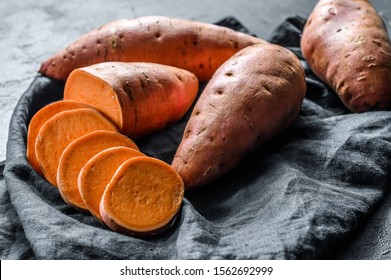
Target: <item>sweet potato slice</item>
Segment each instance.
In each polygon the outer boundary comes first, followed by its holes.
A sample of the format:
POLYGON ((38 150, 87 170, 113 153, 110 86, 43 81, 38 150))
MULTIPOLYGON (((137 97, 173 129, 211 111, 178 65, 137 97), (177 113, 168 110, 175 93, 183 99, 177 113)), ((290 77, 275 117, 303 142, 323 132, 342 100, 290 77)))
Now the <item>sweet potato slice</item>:
POLYGON ((61 100, 47 105, 41 109, 34 115, 29 124, 27 138, 27 159, 31 165, 37 172, 43 176, 43 174, 39 166, 39 163, 36 157, 35 150, 35 144, 39 131, 43 124, 57 113, 65 111, 74 109, 87 108, 91 108, 89 105, 74 101, 70 100, 61 100))
POLYGON ((241 50, 222 65, 209 82, 198 100, 187 124, 180 144, 176 152, 172 165, 182 178, 186 187, 193 187, 206 184, 220 177, 232 169, 246 156, 253 150, 270 140, 291 125, 298 115, 306 90, 304 71, 298 58, 289 50, 273 44, 258 44, 241 50))
POLYGON ((100 213, 104 222, 113 230, 127 234, 139 236, 146 236, 159 233, 171 226, 180 208, 184 193, 184 185, 181 178, 170 165, 157 159, 149 157, 135 157, 122 164, 112 178, 104 192, 100 205, 100 213))
POLYGON ((75 70, 70 75, 66 83, 64 93, 64 99, 77 101, 88 104, 97 109, 119 127, 120 132, 135 140, 151 133, 162 129, 169 123, 177 122, 188 111, 198 92, 198 80, 196 76, 188 71, 170 66, 151 63, 134 63, 106 62, 75 70))
POLYGON ((75 69, 102 62, 109 61, 138 62, 151 62, 174 66, 191 71, 201 80, 209 80, 215 71, 222 63, 239 50, 252 44, 265 43, 265 41, 249 35, 216 25, 183 19, 170 18, 161 16, 147 16, 137 18, 116 20, 108 23, 84 35, 71 44, 42 63, 39 72, 51 78, 66 80, 69 74, 75 69))
POLYGON ((114 148, 109 148, 100 152, 94 156, 84 165, 79 174, 78 179, 78 185, 79 191, 90 213, 99 220, 103 222, 99 210, 99 205, 104 191, 110 180, 120 165, 129 159, 138 156, 146 156, 138 150, 126 147, 112 147, 114 148))
POLYGON ((301 39, 301 46, 304 56, 313 72, 336 92, 341 100, 351 112, 364 112, 376 110, 386 110, 391 108, 391 43, 385 26, 380 16, 369 1, 365 0, 322 0, 317 3, 307 21, 301 39))
POLYGON ((97 130, 102 130, 117 131, 116 126, 96 110, 87 108, 78 109, 70 110, 58 113, 48 120, 41 128, 38 134, 35 146, 35 150, 39 165, 45 177, 53 186, 57 186, 57 180, 56 182, 58 164, 61 156, 66 147, 74 140, 90 132, 97 130))
POLYGON ((90 159, 98 153, 108 148, 119 146, 128 147, 137 150, 139 149, 132 140, 125 136, 117 132, 102 130, 94 131, 77 138, 69 144, 61 155, 57 172, 57 185, 61 195, 63 197, 64 201, 80 210, 88 210, 88 209, 79 191, 78 184, 78 178, 80 171, 87 162, 90 159))

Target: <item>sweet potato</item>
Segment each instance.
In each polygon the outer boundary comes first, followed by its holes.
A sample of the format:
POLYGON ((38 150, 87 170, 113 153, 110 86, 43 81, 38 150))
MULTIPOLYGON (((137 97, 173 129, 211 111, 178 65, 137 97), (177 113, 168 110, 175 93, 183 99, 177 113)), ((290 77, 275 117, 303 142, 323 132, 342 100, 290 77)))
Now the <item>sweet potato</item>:
POLYGON ((80 210, 89 210, 83 199, 79 191, 78 184, 78 178, 80 171, 87 162, 90 159, 98 153, 106 149, 119 146, 126 147, 138 150, 138 148, 132 140, 121 134, 116 132, 104 130, 97 130, 84 135, 71 142, 66 148, 61 155, 57 171, 57 186, 64 201, 80 210))
POLYGON ((297 118, 306 90, 306 85, 304 71, 298 58, 290 51, 282 47, 271 44, 258 44, 241 50, 222 65, 209 82, 198 100, 186 126, 182 140, 177 150, 172 163, 173 168, 180 174, 187 188, 203 185, 216 179, 235 167, 247 154, 257 147, 270 140, 289 126, 297 118))
POLYGON ((103 222, 99 210, 100 201, 107 185, 120 165, 129 159, 138 156, 144 156, 144 154, 137 150, 126 147, 112 147, 114 148, 109 148, 100 152, 91 158, 81 169, 78 178, 78 188, 82 198, 90 213, 99 220, 103 222))
POLYGON ((181 178, 170 165, 160 160, 149 157, 135 157, 128 160, 120 166, 109 183, 104 192, 100 205, 100 213, 103 220, 111 229, 122 233, 140 236, 146 236, 159 233, 171 226, 180 208, 184 193, 184 186, 181 178))
POLYGON ((368 0, 322 0, 318 2, 305 25, 301 40, 301 46, 303 54, 314 73, 334 90, 349 110, 353 112, 362 112, 387 109, 391 107, 391 84, 389 80, 391 75, 391 45, 383 21, 368 0))
POLYGON ((137 63, 105 62, 74 70, 69 77, 65 85, 64 94, 64 100, 73 100, 88 104, 97 109, 119 127, 120 132, 136 140, 151 133, 162 129, 169 123, 176 122, 188 111, 198 92, 198 80, 196 76, 188 71, 170 66, 151 63, 137 63))
POLYGON ((57 113, 65 111, 74 109, 87 108, 92 108, 85 104, 78 102, 70 100, 61 100, 47 105, 41 109, 34 115, 29 124, 27 136, 27 153, 26 155, 27 159, 31 165, 37 172, 43 176, 43 174, 39 166, 39 163, 36 157, 35 150, 35 144, 39 131, 43 124, 57 113))
POLYGON ((209 80, 217 68, 227 59, 240 49, 253 44, 266 42, 262 40, 249 35, 211 24, 182 19, 171 18, 160 16, 148 16, 130 19, 123 19, 110 22, 86 34, 64 49, 43 62, 38 72, 52 78, 65 80, 74 69, 106 61, 141 62, 152 62, 175 66, 193 72, 201 80, 209 80))
POLYGON ((102 130, 117 131, 117 127, 96 110, 87 108, 78 109, 70 110, 58 113, 48 120, 41 128, 38 134, 35 146, 35 150, 39 165, 45 177, 53 186, 57 186, 56 179, 57 170, 60 158, 66 147, 74 140, 82 136, 83 135, 96 130, 102 130))

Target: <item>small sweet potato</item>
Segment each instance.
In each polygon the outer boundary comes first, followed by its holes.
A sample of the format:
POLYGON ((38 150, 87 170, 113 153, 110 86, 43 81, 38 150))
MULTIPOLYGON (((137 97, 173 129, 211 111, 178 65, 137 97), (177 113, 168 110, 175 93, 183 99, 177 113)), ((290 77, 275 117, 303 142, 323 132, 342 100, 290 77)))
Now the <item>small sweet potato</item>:
POLYGON ((74 70, 66 81, 64 92, 64 99, 78 101, 90 105, 98 110, 119 127, 120 132, 135 140, 162 129, 169 123, 177 122, 187 112, 197 95, 199 83, 197 77, 189 71, 166 65, 151 63, 138 63, 106 62, 74 70))
POLYGON ((135 157, 128 160, 120 166, 106 188, 102 197, 100 205, 100 213, 103 220, 111 229, 122 233, 144 237, 162 232, 173 224, 182 203, 184 192, 184 186, 181 178, 170 165, 160 160, 154 158, 141 156, 143 157, 135 157))
POLYGON ((57 113, 65 111, 74 109, 87 108, 92 108, 85 104, 79 102, 68 100, 61 100, 47 105, 41 109, 34 115, 29 124, 27 136, 27 152, 26 156, 28 160, 31 165, 39 174, 43 175, 43 174, 39 166, 39 163, 36 157, 35 150, 35 144, 39 131, 43 124, 57 113))
POLYGON ((74 69, 106 61, 141 62, 152 62, 175 66, 193 72, 201 80, 209 80, 217 68, 227 59, 239 50, 247 46, 258 43, 264 43, 265 41, 243 33, 234 31, 230 29, 211 24, 182 19, 171 18, 160 16, 146 16, 132 19, 123 19, 110 22, 84 35, 63 50, 55 54, 42 64, 39 71, 42 74, 52 78, 65 80, 74 69))
POLYGON ((125 136, 117 132, 102 130, 97 130, 84 135, 71 142, 65 149, 60 158, 57 173, 57 186, 64 201, 79 210, 89 210, 83 199, 79 191, 78 184, 78 178, 80 171, 89 160, 98 153, 106 149, 119 146, 126 147, 138 150, 138 148, 132 140, 125 136))
POLYGON ((87 108, 80 109, 77 109, 65 111, 58 113, 48 120, 41 128, 38 134, 35 146, 35 152, 41 169, 45 177, 53 186, 57 186, 57 170, 62 153, 69 144, 76 139, 90 132, 97 130, 102 130, 117 131, 117 127, 96 110, 87 108))
POLYGON ((322 0, 318 2, 305 25, 301 40, 301 46, 303 54, 314 73, 334 90, 349 110, 353 112, 361 112, 387 109, 391 107, 391 85, 390 81, 391 71, 391 44, 383 22, 381 18, 368 0, 322 0))
POLYGON ((91 158, 81 169, 78 178, 78 188, 85 204, 91 214, 99 220, 103 222, 99 211, 100 200, 106 187, 116 171, 126 160, 138 156, 144 156, 144 154, 137 150, 126 147, 120 146, 118 147, 109 148, 100 152, 91 158))
POLYGON ((182 177, 186 187, 193 187, 203 185, 216 179, 230 170, 251 151, 274 137, 292 124, 298 115, 306 90, 306 85, 304 71, 298 58, 289 50, 273 44, 258 44, 243 49, 226 61, 216 72, 205 88, 196 104, 184 131, 184 135, 172 162, 172 166, 182 177))

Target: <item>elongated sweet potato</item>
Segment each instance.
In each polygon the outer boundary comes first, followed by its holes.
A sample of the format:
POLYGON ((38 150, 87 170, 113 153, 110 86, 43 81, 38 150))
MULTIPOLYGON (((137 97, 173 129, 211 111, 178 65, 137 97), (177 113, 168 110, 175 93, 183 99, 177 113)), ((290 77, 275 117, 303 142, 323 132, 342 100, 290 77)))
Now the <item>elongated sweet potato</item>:
POLYGON ((227 28, 205 23, 182 19, 171 18, 160 16, 147 16, 130 19, 122 19, 108 23, 86 34, 64 49, 43 62, 39 71, 43 75, 57 79, 65 80, 74 69, 106 61, 141 62, 152 62, 170 65, 191 71, 201 80, 208 80, 222 63, 239 50, 247 46, 258 43, 264 43, 265 41, 243 33, 237 32, 227 28))
POLYGON ((103 222, 99 211, 100 202, 104 191, 109 182, 118 168, 128 159, 138 156, 145 156, 144 154, 137 150, 131 148, 118 146, 118 147, 109 148, 100 152, 91 158, 83 167, 80 171, 78 178, 78 188, 85 204, 91 214, 99 220, 103 222))
POLYGON ((48 120, 41 128, 38 134, 35 146, 35 150, 39 165, 45 177, 52 185, 57 186, 57 170, 60 158, 66 147, 74 140, 82 136, 83 135, 96 130, 102 130, 117 131, 117 127, 96 110, 87 108, 78 109, 70 110, 58 113, 48 120))
POLYGON ((170 165, 157 159, 149 157, 135 157, 128 160, 119 167, 104 192, 100 205, 100 213, 103 220, 111 229, 122 233, 140 236, 146 236, 159 233, 171 226, 180 208, 184 193, 184 186, 181 178, 170 165))
POLYGON ((34 115, 29 124, 27 138, 27 158, 32 167, 40 174, 43 175, 43 174, 39 166, 39 163, 36 157, 35 150, 35 144, 39 131, 43 124, 57 113, 65 111, 74 109, 87 108, 92 108, 85 104, 78 102, 70 100, 59 100, 61 101, 54 102, 46 106, 41 109, 34 115))
POLYGON ((391 84, 389 80, 391 75, 391 43, 381 18, 372 6, 368 0, 322 0, 317 3, 304 28, 301 41, 303 54, 314 73, 334 90, 348 109, 354 112, 361 112, 387 109, 391 107, 391 84))
POLYGON ((182 140, 172 162, 172 166, 182 177, 186 187, 193 187, 203 185, 221 176, 230 170, 252 150, 270 140, 289 126, 297 118, 306 90, 304 71, 297 57, 290 51, 280 46, 269 44, 258 44, 241 50, 222 65, 209 82, 197 102, 185 129, 182 140))
POLYGON ((163 129, 169 123, 177 122, 188 111, 198 92, 198 78, 189 71, 165 65, 150 63, 135 63, 105 62, 74 70, 67 80, 64 91, 64 99, 77 101, 88 104, 97 109, 119 127, 120 132, 135 140, 153 132, 163 129))
POLYGON ((93 131, 78 138, 71 142, 66 148, 61 155, 57 171, 57 185, 61 195, 63 197, 64 201, 80 210, 88 210, 88 209, 79 191, 78 184, 78 178, 80 171, 87 162, 90 159, 98 153, 108 148, 120 146, 126 147, 138 150, 138 148, 132 140, 121 134, 116 132, 104 130, 96 130, 98 131, 93 131))

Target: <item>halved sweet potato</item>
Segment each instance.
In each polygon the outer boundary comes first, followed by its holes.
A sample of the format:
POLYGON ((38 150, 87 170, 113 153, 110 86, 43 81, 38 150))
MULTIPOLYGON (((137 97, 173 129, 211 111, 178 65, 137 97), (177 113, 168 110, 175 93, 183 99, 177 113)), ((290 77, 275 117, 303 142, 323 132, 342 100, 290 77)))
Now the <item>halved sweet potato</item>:
POLYGON ((65 85, 64 94, 64 99, 77 101, 88 104, 97 109, 118 126, 120 132, 135 140, 164 128, 167 124, 179 121, 191 106, 198 92, 198 78, 190 72, 179 68, 153 63, 134 63, 106 62, 74 70, 69 77, 65 85))

